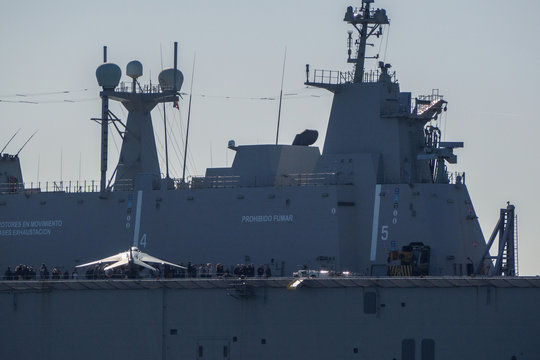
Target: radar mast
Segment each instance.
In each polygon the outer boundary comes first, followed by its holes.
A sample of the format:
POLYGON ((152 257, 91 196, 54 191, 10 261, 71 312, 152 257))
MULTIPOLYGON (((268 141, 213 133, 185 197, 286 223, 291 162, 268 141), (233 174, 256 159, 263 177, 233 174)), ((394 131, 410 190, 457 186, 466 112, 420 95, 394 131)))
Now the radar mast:
POLYGON ((100 188, 102 193, 112 190, 106 183, 108 123, 120 120, 108 109, 109 100, 119 101, 129 111, 126 124, 121 123, 126 130, 122 132, 115 126, 123 139, 118 164, 114 172, 115 180, 115 186, 144 186, 145 180, 136 185, 137 177, 151 179, 161 177, 150 112, 158 103, 171 102, 177 103, 180 89, 183 82, 183 75, 177 68, 177 43, 175 43, 175 57, 174 68, 165 69, 161 71, 158 77, 159 85, 158 87, 152 85, 141 87, 137 79, 143 75, 143 68, 141 63, 135 60, 128 63, 126 69, 126 75, 132 79, 130 85, 120 84, 122 72, 118 65, 107 62, 106 53, 106 48, 104 48, 104 63, 97 68, 96 75, 99 85, 104 89, 100 93, 102 100, 102 117, 94 120, 101 122, 102 130, 102 140, 101 151, 102 155, 100 188))
POLYGON ((378 55, 371 57, 366 56, 367 39, 374 34, 378 37, 382 34, 382 25, 390 23, 384 9, 371 10, 370 4, 374 3, 374 0, 362 0, 362 7, 359 9, 355 9, 351 6, 348 7, 344 19, 344 21, 352 25, 359 33, 359 38, 356 42, 357 48, 356 58, 351 58, 352 52, 352 31, 349 31, 348 46, 348 63, 355 63, 353 83, 359 83, 363 82, 364 72, 364 67, 365 59, 370 58, 378 58, 378 55))

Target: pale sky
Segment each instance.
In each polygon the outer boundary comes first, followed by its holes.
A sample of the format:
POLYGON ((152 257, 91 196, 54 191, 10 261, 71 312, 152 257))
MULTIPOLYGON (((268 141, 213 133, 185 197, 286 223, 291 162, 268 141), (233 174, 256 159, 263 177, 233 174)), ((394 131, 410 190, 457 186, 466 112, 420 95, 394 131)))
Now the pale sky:
MULTIPOLYGON (((161 1, 157 4, 149 1, 0 1, 0 123, 0 150, 16 131, 21 130, 5 151, 15 154, 32 133, 39 131, 20 154, 25 182, 99 180, 100 127, 89 119, 100 116, 99 88, 95 79, 95 69, 101 64, 103 44, 109 47, 109 61, 118 64, 124 72, 127 62, 136 59, 142 62, 145 71, 140 83, 156 82, 162 59, 165 67, 171 66, 173 41, 180 43, 179 66, 185 77, 183 91, 189 91, 194 56, 196 53, 188 175, 203 175, 206 167, 230 165, 234 154, 226 149, 228 140, 234 139, 237 144, 270 143, 274 142, 284 50, 287 51, 280 143, 291 143, 295 134, 307 128, 316 129, 320 134, 317 145, 322 146, 332 99, 331 94, 319 89, 308 89, 304 86, 306 62, 314 69, 348 70, 346 42, 348 26, 342 21, 347 5, 360 6, 360 0, 277 0, 264 2, 251 0, 161 1)), ((414 95, 428 94, 436 87, 449 103, 441 128, 446 130, 445 141, 465 141, 465 148, 457 150, 458 164, 452 169, 466 172, 466 182, 486 238, 491 234, 500 210, 509 200, 517 206, 520 253, 520 273, 524 275, 540 274, 540 265, 535 255, 540 252, 540 241, 534 218, 539 197, 537 191, 540 168, 536 144, 540 126, 535 107, 540 71, 536 64, 540 54, 540 21, 540 2, 536 0, 452 0, 378 0, 374 6, 386 9, 391 21, 380 46, 376 41, 371 54, 379 52, 396 72, 402 91, 410 91, 414 95)), ((170 151, 172 176, 181 177, 181 132, 187 117, 187 96, 178 112, 167 106, 172 128, 170 151)), ((163 153, 162 117, 159 111, 153 112, 158 152, 163 153)), ((110 141, 109 177, 118 159, 116 144, 110 141)), ((124 121, 127 113, 115 103, 110 109, 124 121)), ((376 62, 367 62, 366 69, 375 68, 376 62)))

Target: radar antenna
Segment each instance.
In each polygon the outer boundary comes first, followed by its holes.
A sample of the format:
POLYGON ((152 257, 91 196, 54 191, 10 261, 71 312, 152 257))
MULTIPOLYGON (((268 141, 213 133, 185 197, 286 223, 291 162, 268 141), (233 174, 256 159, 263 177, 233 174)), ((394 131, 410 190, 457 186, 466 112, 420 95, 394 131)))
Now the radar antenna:
POLYGON ((374 0, 362 0, 362 8, 354 10, 352 6, 348 6, 344 21, 352 25, 359 33, 359 38, 356 42, 357 46, 358 44, 356 58, 351 58, 352 50, 352 32, 348 31, 348 63, 355 64, 353 83, 359 83, 363 82, 364 72, 364 67, 365 59, 370 58, 378 58, 378 55, 371 57, 366 56, 367 39, 374 34, 378 37, 382 34, 382 25, 390 23, 386 14, 386 10, 382 9, 371 10, 370 4, 374 3, 374 0))

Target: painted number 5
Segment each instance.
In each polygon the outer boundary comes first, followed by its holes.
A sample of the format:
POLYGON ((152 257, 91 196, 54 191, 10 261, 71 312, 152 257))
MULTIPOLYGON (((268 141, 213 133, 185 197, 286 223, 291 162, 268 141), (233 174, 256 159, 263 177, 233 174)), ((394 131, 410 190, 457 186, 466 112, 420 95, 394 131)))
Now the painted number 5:
POLYGON ((383 225, 381 228, 381 240, 385 241, 386 240, 388 239, 388 227, 387 225, 383 225))

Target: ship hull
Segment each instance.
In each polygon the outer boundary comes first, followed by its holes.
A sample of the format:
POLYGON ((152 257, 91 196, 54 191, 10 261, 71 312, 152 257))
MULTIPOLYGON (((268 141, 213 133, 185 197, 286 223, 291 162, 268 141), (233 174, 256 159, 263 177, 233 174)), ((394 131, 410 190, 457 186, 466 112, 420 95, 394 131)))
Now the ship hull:
POLYGON ((540 351, 530 335, 540 333, 540 312, 536 309, 540 293, 540 280, 536 278, 429 278, 352 278, 306 279, 294 291, 286 288, 293 278, 236 280, 206 279, 162 280, 72 281, 26 282, 20 281, 0 282, 1 334, 0 357, 4 359, 55 359, 64 358, 93 359, 97 356, 108 358, 163 359, 397 359, 405 360, 422 359, 539 359, 540 351))

